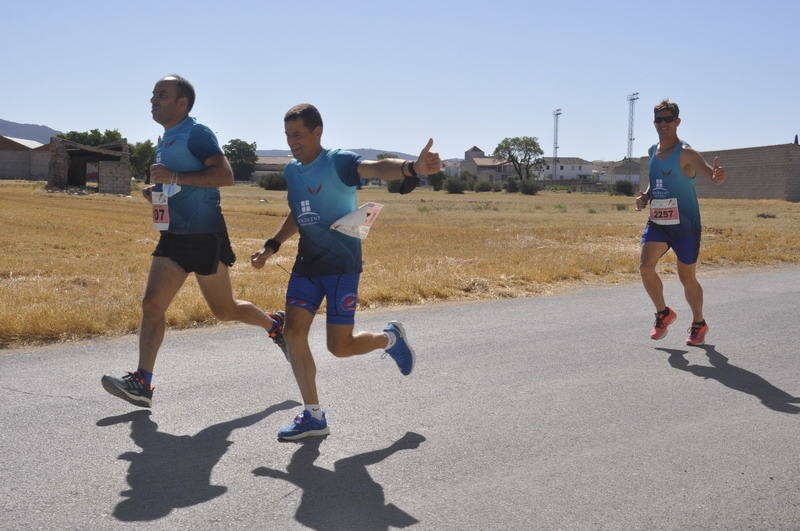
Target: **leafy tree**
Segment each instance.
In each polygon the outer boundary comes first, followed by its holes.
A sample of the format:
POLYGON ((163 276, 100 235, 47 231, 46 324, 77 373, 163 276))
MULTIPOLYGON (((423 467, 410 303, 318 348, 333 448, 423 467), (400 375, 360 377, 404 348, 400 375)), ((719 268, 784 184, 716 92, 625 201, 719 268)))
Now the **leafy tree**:
POLYGON ((103 133, 100 133, 99 129, 93 129, 87 132, 69 131, 69 132, 58 135, 61 138, 85 145, 96 146, 122 140, 121 134, 117 129, 111 130, 107 130, 103 133))
POLYGON ((441 171, 434 174, 428 176, 428 182, 432 187, 434 191, 441 191, 445 178, 445 174, 441 171))
POLYGON ((494 150, 493 155, 495 159, 510 161, 514 167, 516 173, 521 180, 525 180, 535 178, 535 174, 531 171, 540 168, 543 162, 542 156, 543 152, 536 137, 515 137, 503 139, 494 150))
POLYGON ((394 154, 390 153, 381 153, 376 156, 377 160, 381 160, 391 158, 396 158, 398 157, 394 154))
POLYGON ((145 141, 129 145, 130 161, 131 172, 134 177, 145 177, 145 181, 149 183, 150 170, 150 166, 153 162, 155 151, 155 147, 149 139, 145 141))
POLYGON ((223 146, 223 150, 231 165, 234 174, 234 178, 238 180, 249 180, 258 159, 256 152, 257 146, 255 142, 249 143, 239 139, 233 139, 223 146))

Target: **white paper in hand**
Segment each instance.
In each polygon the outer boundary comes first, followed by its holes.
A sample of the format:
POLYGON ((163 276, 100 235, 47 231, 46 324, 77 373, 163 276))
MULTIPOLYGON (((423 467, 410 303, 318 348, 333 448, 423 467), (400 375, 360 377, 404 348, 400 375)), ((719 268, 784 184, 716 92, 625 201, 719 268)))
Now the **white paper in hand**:
POLYGON ((377 218, 384 205, 379 203, 370 202, 364 204, 356 210, 347 214, 333 223, 330 228, 355 238, 364 239, 366 238, 372 225, 377 218))

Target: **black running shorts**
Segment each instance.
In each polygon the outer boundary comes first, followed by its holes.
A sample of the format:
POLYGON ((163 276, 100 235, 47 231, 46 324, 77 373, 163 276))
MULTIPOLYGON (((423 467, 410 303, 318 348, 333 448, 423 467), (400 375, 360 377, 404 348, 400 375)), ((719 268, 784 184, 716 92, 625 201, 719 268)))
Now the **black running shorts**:
POLYGON ((216 273, 219 261, 229 267, 234 264, 236 258, 231 246, 227 232, 216 234, 174 234, 163 231, 156 248, 152 254, 154 256, 170 258, 188 273, 194 272, 199 275, 212 275, 216 273))

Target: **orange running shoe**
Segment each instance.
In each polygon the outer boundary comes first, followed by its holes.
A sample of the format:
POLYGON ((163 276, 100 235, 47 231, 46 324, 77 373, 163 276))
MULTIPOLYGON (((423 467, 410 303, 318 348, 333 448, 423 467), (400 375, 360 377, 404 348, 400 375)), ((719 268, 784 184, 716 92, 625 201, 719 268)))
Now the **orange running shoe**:
POLYGON ((655 322, 650 334, 651 339, 655 340, 659 340, 667 336, 668 326, 674 322, 677 316, 677 314, 668 307, 662 312, 657 312, 655 315, 655 322))
POLYGON ((699 346, 704 345, 706 336, 709 330, 709 327, 704 320, 702 323, 697 323, 693 322, 689 330, 689 335, 686 340, 686 345, 695 346, 699 346))

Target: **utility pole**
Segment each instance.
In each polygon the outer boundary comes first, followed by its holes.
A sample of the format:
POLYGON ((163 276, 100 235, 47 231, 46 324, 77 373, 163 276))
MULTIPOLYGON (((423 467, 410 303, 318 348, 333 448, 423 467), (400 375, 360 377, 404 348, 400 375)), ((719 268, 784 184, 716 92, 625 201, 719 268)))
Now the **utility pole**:
POLYGON ((632 151, 633 150, 634 134, 634 121, 635 101, 639 99, 639 93, 634 93, 627 96, 629 107, 628 139, 627 152, 627 178, 628 182, 631 182, 632 151))
POLYGON ((559 117, 562 113, 562 108, 558 108, 553 111, 554 123, 554 133, 553 156, 553 180, 557 180, 558 162, 558 125, 559 117))

